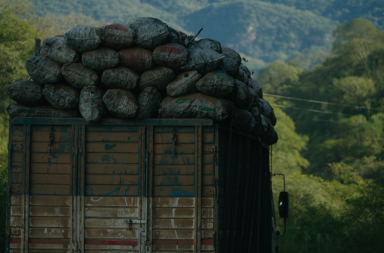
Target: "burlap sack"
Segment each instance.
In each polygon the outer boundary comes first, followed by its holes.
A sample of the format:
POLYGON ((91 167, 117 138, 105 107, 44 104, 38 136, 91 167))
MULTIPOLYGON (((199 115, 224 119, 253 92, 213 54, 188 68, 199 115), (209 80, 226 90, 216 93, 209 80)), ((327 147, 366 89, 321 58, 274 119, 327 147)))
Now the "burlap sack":
POLYGON ((7 93, 9 97, 18 103, 23 105, 27 105, 34 106, 44 104, 45 100, 45 99, 42 93, 43 87, 30 81, 26 80, 22 80, 9 85, 6 88, 7 93))
POLYGON ((153 58, 156 64, 156 65, 170 68, 174 69, 178 69, 186 65, 187 64, 189 55, 189 51, 183 46, 179 44, 173 43, 170 44, 162 45, 155 48, 153 52, 153 58))
POLYGON ((235 78, 237 77, 239 69, 239 65, 237 63, 233 58, 226 56, 225 56, 222 61, 222 67, 225 72, 229 75, 235 78))
POLYGON ((235 112, 232 119, 232 123, 234 127, 243 131, 247 132, 251 132, 251 130, 255 127, 256 123, 256 120, 248 110, 240 109, 241 108, 236 108, 235 112))
POLYGON ((97 73, 94 71, 86 67, 81 63, 68 63, 63 65, 62 70, 62 74, 64 78, 67 82, 68 84, 77 89, 80 90, 85 86, 90 85, 95 85, 99 82, 99 78, 97 73))
POLYGON ((253 79, 249 79, 249 84, 251 84, 253 88, 256 92, 259 98, 263 98, 263 95, 262 88, 260 84, 260 83, 253 79))
POLYGON ((80 117, 79 113, 77 109, 71 110, 63 110, 57 109, 51 106, 28 106, 17 104, 12 104, 8 106, 7 111, 9 115, 11 118, 18 117, 35 117, 58 118, 67 118, 80 117))
POLYGON ((240 66, 241 62, 241 56, 235 51, 227 47, 222 47, 222 54, 231 58, 235 60, 238 65, 240 66))
POLYGON ((137 100, 138 102, 138 109, 136 118, 140 120, 142 120, 148 118, 156 117, 157 114, 162 100, 162 96, 161 95, 157 89, 153 87, 146 87, 146 88, 142 90, 138 96, 137 100))
POLYGON ((160 21, 153 21, 155 22, 150 22, 142 24, 139 28, 135 29, 136 37, 136 46, 141 48, 145 48, 151 50, 152 50, 158 46, 161 45, 168 43, 171 36, 167 25, 164 23, 160 21))
POLYGON ((58 109, 69 110, 77 108, 79 101, 79 95, 78 91, 74 88, 66 84, 46 84, 42 92, 47 101, 54 107, 58 109))
POLYGON ((70 47, 79 52, 85 52, 89 51, 94 50, 100 45, 101 41, 100 37, 101 33, 100 29, 99 29, 95 27, 83 25, 78 25, 74 27, 69 31, 64 34, 65 43, 70 47))
POLYGON ((226 74, 222 71, 219 70, 208 73, 196 83, 196 86, 199 91, 207 95, 219 98, 227 98, 231 95, 233 94, 235 87, 234 79, 230 76, 226 74))
POLYGON ((244 69, 239 68, 237 78, 239 80, 247 85, 248 85, 249 81, 248 77, 244 71, 242 70, 244 69))
POLYGON ((119 53, 121 60, 120 64, 137 72, 141 73, 151 69, 154 65, 153 57, 152 56, 152 52, 148 50, 147 49, 134 47, 134 48, 125 49, 120 51, 119 52, 119 53))
POLYGON ((102 83, 107 87, 113 89, 125 89, 132 90, 136 88, 140 78, 140 75, 134 71, 128 68, 120 66, 115 68, 105 70, 102 75, 101 80, 102 83))
POLYGON ((195 48, 189 50, 189 59, 188 63, 180 69, 187 70, 196 70, 200 72, 201 74, 205 74, 219 69, 222 61, 222 58, 224 58, 224 55, 222 55, 212 50, 208 49, 203 49, 195 48))
POLYGON ((209 49, 217 52, 218 53, 222 53, 222 50, 221 43, 215 40, 206 38, 208 39, 203 39, 193 42, 189 44, 189 47, 197 47, 205 49, 209 49))
POLYGON ((32 56, 25 62, 25 67, 28 73, 35 83, 40 84, 56 83, 60 81, 62 77, 61 73, 61 69, 60 65, 49 58, 48 57, 36 56, 32 56))
POLYGON ((104 102, 109 112, 113 115, 119 118, 126 119, 135 117, 136 113, 138 109, 137 101, 133 94, 130 91, 122 89, 110 89, 104 94, 103 99, 104 102))
POLYGON ((236 79, 235 78, 236 91, 236 95, 234 99, 234 104, 238 107, 244 109, 246 109, 252 106, 252 97, 250 93, 247 85, 236 79))
POLYGON ((52 38, 48 38, 44 39, 42 44, 43 46, 44 52, 47 56, 48 57, 57 63, 61 65, 65 64, 66 63, 71 63, 78 62, 80 58, 77 52, 66 44, 63 38, 59 37, 50 37, 52 38))
POLYGON ((103 117, 107 114, 107 109, 103 101, 103 99, 104 91, 92 85, 88 85, 83 88, 80 94, 79 107, 80 112, 83 117, 87 122, 91 123, 95 123, 97 122, 103 117))
POLYGON ((111 49, 107 48, 99 48, 99 49, 92 51, 87 52, 82 54, 82 61, 84 65, 85 66, 91 69, 98 71, 102 71, 106 69, 112 68, 116 66, 120 63, 120 58, 119 54, 115 51, 111 49))
POLYGON ((185 95, 192 93, 197 92, 196 84, 199 79, 203 76, 196 71, 188 71, 179 74, 174 81, 171 82, 166 86, 167 94, 172 97, 180 96, 185 95))
POLYGON ((156 67, 143 73, 141 76, 139 85, 141 90, 151 86, 155 88, 159 91, 161 91, 165 89, 168 83, 172 82, 175 78, 176 76, 173 70, 169 68, 163 67, 156 67))
POLYGON ((135 43, 135 38, 136 36, 133 30, 127 26, 117 23, 113 23, 115 24, 111 24, 101 27, 103 28, 100 28, 102 36, 101 37, 101 44, 105 47, 113 49, 118 51, 127 48, 132 47, 135 43))
POLYGON ((242 63, 241 63, 239 67, 241 68, 239 69, 242 69, 249 79, 250 77, 251 79, 251 73, 249 69, 242 63))

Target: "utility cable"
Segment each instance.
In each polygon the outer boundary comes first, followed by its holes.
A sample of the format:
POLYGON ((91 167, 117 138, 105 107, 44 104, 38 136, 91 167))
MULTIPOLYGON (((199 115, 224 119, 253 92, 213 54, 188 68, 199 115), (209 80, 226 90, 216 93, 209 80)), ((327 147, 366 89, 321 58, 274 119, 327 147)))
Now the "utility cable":
POLYGON ((283 105, 271 104, 271 106, 281 107, 293 109, 298 110, 300 110, 312 112, 328 114, 341 115, 342 115, 355 116, 351 114, 333 113, 328 111, 313 110, 309 109, 305 109, 298 107, 285 106, 283 105))

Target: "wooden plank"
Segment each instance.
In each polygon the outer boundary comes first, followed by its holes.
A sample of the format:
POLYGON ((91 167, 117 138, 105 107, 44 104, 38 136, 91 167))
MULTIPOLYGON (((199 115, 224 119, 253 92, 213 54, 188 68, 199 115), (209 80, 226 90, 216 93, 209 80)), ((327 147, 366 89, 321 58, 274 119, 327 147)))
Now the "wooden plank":
POLYGON ((16 130, 18 131, 13 130, 12 133, 12 141, 19 142, 23 142, 24 138, 23 130, 22 129, 20 130, 16 130))
POLYGON ((86 184, 90 184, 109 185, 138 185, 138 176, 136 175, 130 176, 132 175, 87 175, 86 178, 86 184))
POLYGON ((49 154, 45 153, 32 153, 31 156, 31 162, 34 163, 50 163, 69 164, 70 162, 70 157, 71 155, 67 153, 53 153, 49 154))
POLYGON ((44 206, 69 206, 70 204, 70 197, 68 196, 45 196, 31 195, 30 198, 30 205, 33 206, 43 205, 44 206))
POLYGON ((29 226, 32 227, 45 227, 47 228, 52 227, 61 228, 66 227, 70 227, 70 219, 66 217, 30 217, 29 220, 29 226))
POLYGON ((22 190, 21 184, 11 184, 11 194, 20 194, 22 193, 21 188, 22 190))
POLYGON ((137 174, 138 172, 138 168, 139 168, 138 164, 86 164, 86 173, 89 174, 111 174, 116 175, 127 174, 125 175, 132 174, 137 174))
POLYGON ((32 238, 69 238, 70 235, 69 234, 70 230, 67 228, 30 228, 29 231, 29 237, 32 238))
POLYGON ((10 219, 10 226, 13 227, 21 227, 22 225, 22 221, 20 216, 11 216, 10 219))
POLYGON ((96 207, 109 206, 122 206, 137 207, 138 205, 138 197, 125 197, 110 196, 106 197, 86 197, 85 200, 85 206, 92 206, 96 207))
POLYGON ((153 219, 154 223, 153 228, 156 229, 194 229, 194 219, 153 219))
POLYGON ((16 196, 11 196, 11 205, 13 206, 17 205, 21 205, 22 201, 22 196, 20 195, 16 196))
MULTIPOLYGON (((89 252, 96 253, 105 253, 109 252, 118 253, 127 253, 132 252, 132 242, 137 242, 133 240, 124 241, 122 240, 113 240, 114 242, 119 243, 121 242, 121 245, 108 245, 108 241, 104 240, 97 240, 99 239, 92 240, 88 239, 85 245, 85 247, 86 253, 91 253, 89 252), (89 244, 89 240, 95 242, 95 244, 89 244), (108 251, 110 250, 117 250, 115 251, 108 251)), ((135 248, 137 249, 136 245, 135 248)), ((137 252, 139 251, 134 251, 137 252)))
POLYGON ((194 175, 195 173, 195 166, 193 165, 155 165, 154 168, 154 175, 194 175))
POLYGON ((22 182, 22 173, 12 173, 11 176, 11 181, 12 183, 21 184, 22 182))
POLYGON ((70 215, 70 211, 69 207, 61 207, 43 206, 31 206, 30 209, 30 216, 54 216, 59 217, 68 216, 70 215))
POLYGON ((202 219, 202 229, 214 229, 214 220, 212 219, 202 219))
MULTIPOLYGON (((55 132, 53 133, 54 137, 54 143, 71 143, 72 137, 72 136, 71 132, 55 132)), ((31 137, 32 143, 37 142, 49 142, 50 140, 50 132, 40 132, 32 131, 31 137)))
POLYGON ((36 184, 31 184, 30 189, 30 194, 39 195, 70 195, 70 185, 60 185, 36 184))
POLYGON ((194 234, 193 230, 182 230, 172 229, 170 230, 155 230, 154 233, 154 238, 152 239, 163 239, 165 238, 169 240, 176 239, 180 240, 187 239, 193 239, 194 234))
POLYGON ((64 164, 46 163, 32 163, 31 166, 31 172, 32 174, 36 173, 41 174, 69 174, 70 172, 70 164, 64 164))
POLYGON ((30 250, 29 253, 70 253, 70 251, 68 250, 56 250, 58 249, 51 250, 41 249, 43 250, 38 249, 40 250, 30 250))
POLYGON ((195 152, 195 145, 193 144, 179 144, 175 145, 171 144, 155 144, 154 146, 154 150, 155 154, 194 154, 195 152))
POLYGON ((135 132, 139 131, 139 126, 127 126, 121 125, 123 126, 109 125, 87 125, 86 127, 86 131, 89 132, 135 132))
POLYGON ((15 163, 13 165, 12 163, 11 173, 22 173, 22 165, 17 166, 15 163))
POLYGON ((214 231, 212 230, 202 230, 202 238, 205 239, 213 239, 214 233, 214 231))
POLYGON ((12 152, 12 162, 24 163, 23 162, 24 156, 23 152, 12 152))
POLYGON ((194 213, 195 215, 194 208, 153 208, 154 218, 194 218, 194 213))
POLYGON ((194 248, 194 240, 166 240, 162 239, 164 240, 153 240, 153 247, 154 253, 171 253, 185 251, 189 252, 193 252, 194 248))
POLYGON ((203 164, 210 164, 215 163, 215 159, 214 156, 215 158, 214 154, 203 154, 203 164))
MULTIPOLYGON (((85 221, 85 227, 88 228, 129 228, 129 224, 126 222, 127 218, 121 219, 112 218, 108 218, 102 217, 104 218, 86 218, 85 221)), ((132 229, 138 229, 139 225, 140 224, 132 224, 132 229)))
POLYGON ((112 164, 137 164, 139 161, 139 157, 138 153, 128 153, 130 154, 116 153, 111 154, 109 153, 87 153, 86 156, 86 163, 91 163, 112 164))
POLYGON ((214 142, 214 133, 203 133, 203 143, 206 144, 206 143, 213 144, 214 142))
POLYGON ((203 175, 214 175, 215 173, 215 165, 213 164, 204 164, 203 167, 203 175))
POLYGON ((153 206, 156 207, 175 207, 173 208, 180 207, 194 207, 195 199, 190 197, 154 197, 153 200, 153 206))
POLYGON ((85 238, 92 238, 113 239, 132 239, 137 240, 138 235, 138 231, 133 229, 132 230, 126 229, 86 229, 85 232, 85 238))
POLYGON ((137 153, 138 151, 138 145, 137 143, 117 142, 87 142, 86 145, 86 152, 91 153, 137 153))
POLYGON ((40 174, 32 174, 30 180, 31 184, 43 184, 62 185, 69 185, 70 183, 70 175, 66 174, 57 175, 53 174, 54 175, 40 174))
POLYGON ((85 210, 85 216, 88 217, 101 217, 99 218, 108 217, 120 217, 129 218, 138 217, 138 209, 136 208, 132 208, 126 207, 122 208, 118 207, 86 207, 85 210))
POLYGON ((71 143, 55 143, 55 141, 50 149, 49 142, 34 142, 30 145, 32 146, 31 150, 36 153, 70 153, 71 151, 71 143))
POLYGON ((202 208, 202 216, 204 219, 209 218, 213 218, 213 208, 202 208))
POLYGON ((138 142, 139 133, 137 132, 87 132, 86 135, 86 141, 89 142, 138 142))
POLYGON ((29 247, 30 251, 29 252, 37 251, 44 252, 53 252, 51 253, 59 252, 63 252, 59 249, 70 249, 70 240, 68 239, 44 239, 32 238, 34 239, 29 239, 29 247))
POLYGON ((186 155, 167 155, 161 154, 163 155, 154 155, 154 163, 157 165, 191 165, 195 164, 195 156, 194 154, 186 155))
POLYGON ((21 228, 11 228, 10 236, 15 238, 19 238, 21 235, 21 228))
POLYGON ((157 186, 184 186, 182 185, 189 186, 187 185, 191 186, 195 185, 195 177, 192 175, 184 175, 182 176, 155 176, 154 179, 154 185, 157 186))
POLYGON ((214 185, 214 177, 215 179, 214 175, 203 175, 203 179, 202 182, 203 180, 203 185, 214 185))
POLYGON ((188 197, 195 196, 195 187, 193 186, 157 186, 155 187, 154 188, 154 194, 155 196, 170 197, 188 197))
POLYGON ((21 216, 22 214, 22 210, 21 206, 11 206, 10 215, 13 216, 21 216))
POLYGON ((180 133, 194 133, 195 131, 195 127, 191 126, 184 127, 186 126, 180 127, 174 127, 158 126, 160 127, 155 127, 154 130, 155 133, 175 133, 173 132, 180 133))
MULTIPOLYGON (((158 143, 169 144, 173 144, 174 142, 174 134, 172 133, 155 133, 154 136, 154 144, 160 144, 158 143)), ((193 133, 176 133, 176 143, 179 144, 193 144, 195 140, 195 134, 193 133)))
POLYGON ((202 207, 214 207, 214 198, 206 197, 204 198, 202 198, 202 207))
POLYGON ((38 125, 32 125, 32 131, 39 132, 51 132, 53 127, 53 132, 61 132, 66 133, 71 132, 71 127, 69 126, 56 126, 38 125))
POLYGON ((139 190, 137 186, 126 186, 106 185, 86 185, 85 190, 85 195, 88 196, 138 196, 139 194, 138 190, 139 190))

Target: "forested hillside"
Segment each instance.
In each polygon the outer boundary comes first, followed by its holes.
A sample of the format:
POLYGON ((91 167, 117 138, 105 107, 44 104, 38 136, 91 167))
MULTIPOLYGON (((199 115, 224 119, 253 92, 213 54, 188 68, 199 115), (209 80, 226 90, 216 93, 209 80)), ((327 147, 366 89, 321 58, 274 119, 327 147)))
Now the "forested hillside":
POLYGON ((56 0, 30 0, 33 4, 37 14, 41 16, 52 15, 56 16, 82 14, 103 22, 124 22, 127 15, 150 16, 159 18, 175 28, 195 34, 200 28, 204 28, 201 38, 211 38, 220 40, 224 45, 232 47, 243 54, 247 60, 250 68, 258 70, 276 60, 288 62, 294 59, 300 67, 310 68, 324 59, 331 46, 332 40, 332 32, 338 24, 347 22, 359 17, 369 18, 378 28, 384 28, 384 5, 382 0, 267 0, 260 1, 250 0, 237 1, 233 0, 131 0, 127 1, 117 0, 102 1, 98 0, 89 0, 85 1, 75 0, 60 1, 56 0))

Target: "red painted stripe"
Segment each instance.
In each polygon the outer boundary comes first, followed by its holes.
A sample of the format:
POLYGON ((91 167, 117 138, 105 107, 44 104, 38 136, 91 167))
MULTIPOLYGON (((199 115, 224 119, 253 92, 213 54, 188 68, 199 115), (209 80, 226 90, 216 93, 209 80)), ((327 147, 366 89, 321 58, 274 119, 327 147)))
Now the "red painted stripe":
POLYGON ((10 243, 14 243, 13 244, 17 243, 21 243, 21 239, 19 238, 11 238, 10 241, 10 243))
POLYGON ((201 245, 213 245, 214 243, 214 241, 212 240, 202 240, 201 243, 201 245))
POLYGON ((138 241, 116 241, 98 240, 85 240, 84 244, 95 245, 131 245, 138 246, 138 241))
POLYGON ((172 54, 182 54, 182 52, 180 52, 178 48, 174 47, 170 47, 164 46, 160 48, 160 52, 164 52, 172 54))
POLYGON ((194 240, 153 240, 152 244, 155 245, 194 245, 194 240))

